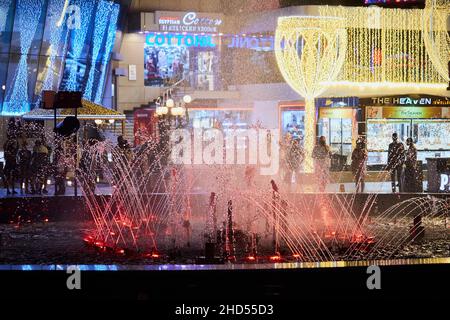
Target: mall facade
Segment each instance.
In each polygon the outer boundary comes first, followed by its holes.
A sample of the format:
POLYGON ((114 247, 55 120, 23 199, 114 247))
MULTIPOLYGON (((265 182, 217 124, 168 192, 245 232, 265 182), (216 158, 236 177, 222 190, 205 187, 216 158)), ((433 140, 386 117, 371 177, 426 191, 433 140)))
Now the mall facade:
POLYGON ((188 107, 191 126, 197 128, 246 128, 257 125, 267 128, 279 128, 281 135, 289 134, 295 138, 304 134, 304 100, 286 84, 278 68, 274 52, 274 37, 278 17, 294 15, 307 16, 330 15, 353 16, 353 27, 349 26, 349 39, 346 61, 339 77, 316 102, 317 136, 325 135, 334 153, 349 158, 357 138, 362 135, 367 137, 370 165, 386 164, 387 150, 393 132, 397 132, 403 141, 412 136, 418 149, 418 159, 426 163, 426 157, 450 157, 450 145, 447 138, 450 133, 450 105, 446 80, 436 71, 427 55, 418 22, 423 9, 406 10, 373 8, 339 8, 316 6, 299 6, 231 16, 214 13, 167 11, 145 12, 139 14, 133 24, 136 30, 124 35, 121 52, 123 59, 119 64, 129 76, 119 78, 118 95, 118 107, 127 113, 133 110, 140 116, 134 118, 139 122, 153 119, 151 101, 167 88, 184 79, 176 92, 193 95, 194 100, 188 107), (397 27, 388 21, 399 19, 397 27), (142 116, 147 109, 148 117, 142 116))

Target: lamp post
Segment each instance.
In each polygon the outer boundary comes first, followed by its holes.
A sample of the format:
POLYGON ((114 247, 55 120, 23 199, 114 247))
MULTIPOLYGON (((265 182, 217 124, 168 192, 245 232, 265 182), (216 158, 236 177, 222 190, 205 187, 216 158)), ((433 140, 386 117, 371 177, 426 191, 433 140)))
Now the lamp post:
POLYGON ((158 118, 159 144, 159 152, 165 151, 164 154, 168 155, 170 150, 168 148, 170 140, 170 135, 172 130, 182 127, 188 123, 188 119, 186 107, 188 103, 192 102, 192 98, 188 95, 185 95, 181 101, 176 102, 166 94, 158 99, 155 113, 158 118), (185 115, 187 119, 183 119, 185 115))
POLYGON ((187 116, 187 112, 186 107, 192 100, 191 96, 185 95, 181 101, 176 102, 171 98, 166 99, 166 94, 157 102, 156 113, 157 117, 161 120, 166 121, 171 125, 174 120, 176 125, 178 120, 180 120, 182 116, 187 116))

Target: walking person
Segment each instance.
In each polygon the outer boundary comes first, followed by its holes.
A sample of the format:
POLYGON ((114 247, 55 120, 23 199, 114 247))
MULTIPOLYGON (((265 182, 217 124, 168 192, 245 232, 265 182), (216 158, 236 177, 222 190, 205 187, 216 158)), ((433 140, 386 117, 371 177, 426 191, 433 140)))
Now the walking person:
POLYGON ((329 146, 327 145, 325 136, 321 136, 318 142, 314 148, 312 153, 312 157, 314 160, 314 165, 315 173, 317 177, 317 181, 319 189, 319 192, 324 192, 328 183, 331 158, 331 152, 329 146))
POLYGON ((7 195, 14 194, 18 194, 15 190, 15 181, 17 174, 17 155, 19 147, 17 140, 14 135, 10 134, 7 139, 3 146, 4 150, 4 154, 5 164, 4 169, 5 183, 7 191, 7 195))
POLYGON ((356 189, 357 194, 359 192, 363 193, 365 188, 365 178, 367 167, 367 161, 368 155, 365 144, 364 140, 360 139, 356 142, 356 147, 352 153, 352 159, 351 168, 354 176, 356 189))
POLYGON ((405 167, 405 192, 417 192, 417 150, 412 139, 413 138, 408 138, 406 142, 408 148, 406 152, 405 167))
POLYGON ((393 133, 392 138, 393 142, 389 144, 388 153, 388 157, 387 170, 390 171, 392 187, 392 192, 394 193, 396 192, 396 188, 398 185, 399 192, 403 190, 402 179, 403 167, 405 159, 405 149, 403 143, 399 142, 397 133, 393 133))
POLYGON ((17 160, 18 158, 19 179, 20 189, 20 193, 24 195, 24 188, 25 190, 25 194, 30 194, 31 174, 31 163, 32 155, 31 151, 27 149, 28 144, 26 139, 23 139, 21 143, 21 148, 18 153, 17 160))

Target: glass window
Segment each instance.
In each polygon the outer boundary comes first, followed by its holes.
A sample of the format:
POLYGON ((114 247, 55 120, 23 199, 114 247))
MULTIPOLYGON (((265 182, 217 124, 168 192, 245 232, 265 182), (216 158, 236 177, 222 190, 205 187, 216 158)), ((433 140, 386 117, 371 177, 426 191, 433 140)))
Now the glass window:
POLYGON ((281 120, 282 132, 283 136, 289 133, 293 139, 302 139, 304 136, 305 126, 304 122, 305 112, 304 110, 294 109, 289 110, 282 110, 281 115, 281 120))
POLYGON ((418 150, 450 150, 450 120, 413 120, 413 133, 416 146, 418 150))
POLYGON ((395 131, 398 135, 400 141, 405 142, 407 138, 411 136, 411 119, 387 120, 377 120, 369 119, 367 122, 367 144, 368 150, 373 151, 387 151, 389 145, 392 141, 392 135, 395 131))

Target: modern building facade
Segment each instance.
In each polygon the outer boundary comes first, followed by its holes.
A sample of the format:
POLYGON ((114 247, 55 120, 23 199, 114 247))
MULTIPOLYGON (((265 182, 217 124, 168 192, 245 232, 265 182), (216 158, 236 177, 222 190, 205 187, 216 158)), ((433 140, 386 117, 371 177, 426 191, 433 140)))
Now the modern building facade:
POLYGON ((84 98, 99 103, 103 102, 105 90, 111 82, 111 73, 110 62, 116 38, 121 9, 120 4, 114 1, 99 0, 0 0, 0 115, 5 116, 17 116, 39 106, 42 90, 55 90, 82 91, 84 98))

